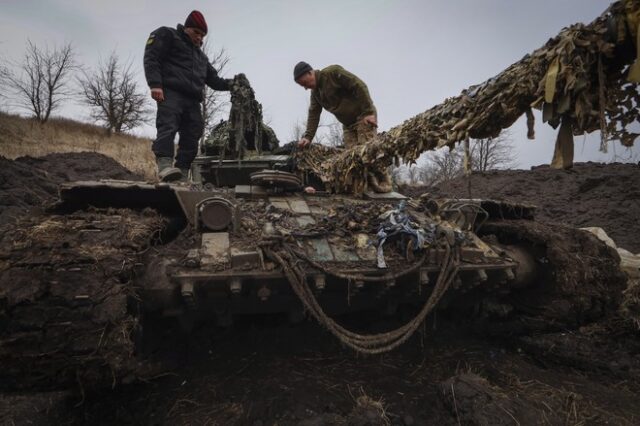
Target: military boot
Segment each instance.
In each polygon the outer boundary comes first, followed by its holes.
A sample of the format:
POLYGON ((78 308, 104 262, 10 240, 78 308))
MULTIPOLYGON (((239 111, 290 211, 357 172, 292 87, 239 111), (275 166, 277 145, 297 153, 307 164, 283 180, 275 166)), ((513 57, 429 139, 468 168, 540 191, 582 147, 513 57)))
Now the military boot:
POLYGON ((390 177, 387 172, 383 171, 384 172, 368 172, 368 185, 374 192, 379 193, 387 193, 392 191, 392 186, 390 177))
POLYGON ((173 159, 169 157, 157 157, 156 161, 158 169, 158 176, 160 181, 165 182, 171 182, 182 179, 182 174, 179 168, 173 167, 173 159))
POLYGON ((181 168, 179 169, 181 172, 182 176, 180 180, 180 182, 182 182, 189 183, 190 181, 189 175, 190 169, 188 168, 181 168))

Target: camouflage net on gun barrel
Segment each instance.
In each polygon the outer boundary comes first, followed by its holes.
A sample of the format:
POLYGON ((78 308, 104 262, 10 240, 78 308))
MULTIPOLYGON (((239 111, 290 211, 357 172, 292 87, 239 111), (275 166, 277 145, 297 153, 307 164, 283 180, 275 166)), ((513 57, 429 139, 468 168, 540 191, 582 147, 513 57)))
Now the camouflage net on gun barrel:
POLYGON ((602 135, 601 149, 606 150, 607 140, 618 140, 625 146, 632 146, 638 134, 627 127, 637 119, 637 109, 640 101, 637 85, 640 80, 640 63, 637 52, 640 47, 640 0, 622 0, 612 4, 604 13, 590 24, 576 24, 564 29, 542 47, 518 61, 496 76, 481 84, 469 87, 461 93, 383 133, 367 144, 349 149, 322 153, 315 150, 301 153, 299 157, 310 156, 308 160, 299 160, 300 167, 317 173, 329 188, 337 191, 350 190, 357 192, 363 188, 368 169, 381 169, 400 162, 412 163, 424 152, 445 146, 454 147, 456 143, 472 138, 478 139, 495 137, 526 113, 529 139, 533 139, 534 116, 531 108, 542 109, 543 120, 555 128, 560 127, 552 166, 559 168, 571 167, 573 159, 573 136, 600 130, 602 135))

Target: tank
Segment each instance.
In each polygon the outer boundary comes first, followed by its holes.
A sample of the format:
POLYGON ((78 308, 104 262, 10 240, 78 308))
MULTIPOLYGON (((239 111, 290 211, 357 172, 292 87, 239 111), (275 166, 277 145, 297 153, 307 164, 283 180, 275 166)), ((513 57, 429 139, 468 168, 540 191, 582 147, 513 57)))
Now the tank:
POLYGON ((163 374, 167 367, 155 357, 158 342, 174 341, 197 325, 219 329, 247 316, 258 321, 276 316, 295 322, 310 320, 327 329, 346 347, 363 354, 382 353, 407 343, 425 321, 446 316, 454 324, 504 336, 544 331, 573 329, 617 310, 626 282, 616 252, 590 234, 566 226, 537 223, 534 207, 497 200, 441 199, 425 194, 413 199, 396 192, 385 193, 336 191, 325 178, 312 172, 331 162, 336 149, 314 144, 301 152, 294 143, 280 145, 271 130, 262 122, 261 109, 245 77, 234 79, 230 118, 216 127, 193 164, 191 183, 169 183, 105 180, 62 184, 59 203, 43 215, 22 220, 2 236, 0 314, 0 390, 51 389, 79 384, 82 390, 101 389, 163 374), (365 333, 359 324, 388 324, 381 332, 365 333), (376 321, 390 315, 392 321, 376 321))
POLYGON ((246 78, 242 74, 234 79, 230 119, 219 124, 207 139, 192 167, 192 183, 179 184, 109 181, 68 183, 60 187, 61 211, 72 211, 89 207, 155 209, 170 220, 162 248, 146 254, 136 285, 138 333, 160 318, 175 318, 187 329, 201 321, 211 321, 220 326, 229 326, 240 315, 284 314, 293 322, 312 317, 350 348, 363 353, 382 353, 404 343, 434 309, 447 309, 485 321, 498 321, 509 332, 525 329, 569 326, 596 317, 617 302, 603 292, 600 302, 574 300, 573 284, 586 276, 596 279, 602 269, 616 277, 615 269, 605 262, 591 257, 580 262, 589 274, 574 268, 576 249, 586 251, 583 234, 534 222, 535 207, 492 200, 430 198, 427 194, 412 200, 397 192, 352 194, 327 191, 320 178, 302 166, 304 157, 325 155, 328 148, 318 147, 299 153, 294 142, 281 147, 272 130, 263 123, 261 108, 246 78), (401 308, 412 312, 410 320, 396 330, 366 336, 344 328, 338 319, 342 314, 373 311, 386 316, 401 308))

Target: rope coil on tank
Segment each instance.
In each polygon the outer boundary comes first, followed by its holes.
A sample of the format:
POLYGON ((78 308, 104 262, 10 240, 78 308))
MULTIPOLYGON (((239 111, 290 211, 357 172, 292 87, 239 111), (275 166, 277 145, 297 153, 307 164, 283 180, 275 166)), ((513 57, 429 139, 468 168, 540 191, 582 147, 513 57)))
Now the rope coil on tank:
MULTIPOLYGON (((288 247, 282 247, 278 249, 271 247, 264 248, 266 254, 281 266, 293 290, 303 304, 305 308, 320 324, 326 328, 346 346, 358 352, 366 354, 377 354, 391 351, 409 339, 423 322, 427 315, 434 309, 457 275, 459 266, 459 250, 453 250, 448 243, 445 247, 445 254, 442 259, 441 270, 432 292, 418 314, 409 322, 395 330, 383 333, 364 335, 350 331, 340 325, 326 314, 318 302, 307 282, 304 271, 299 265, 302 261, 313 264, 307 258, 301 259, 295 251, 288 247)), ((425 256, 420 260, 415 268, 419 267, 424 262, 425 256)))
POLYGON ((360 274, 350 274, 339 272, 325 266, 320 263, 313 260, 299 250, 289 248, 290 252, 300 259, 303 260, 316 269, 328 275, 334 276, 334 277, 351 281, 374 282, 385 282, 397 279, 403 276, 411 273, 417 270, 425 261, 427 257, 427 254, 423 254, 420 259, 407 268, 399 272, 391 274, 386 274, 382 276, 368 276, 360 274))

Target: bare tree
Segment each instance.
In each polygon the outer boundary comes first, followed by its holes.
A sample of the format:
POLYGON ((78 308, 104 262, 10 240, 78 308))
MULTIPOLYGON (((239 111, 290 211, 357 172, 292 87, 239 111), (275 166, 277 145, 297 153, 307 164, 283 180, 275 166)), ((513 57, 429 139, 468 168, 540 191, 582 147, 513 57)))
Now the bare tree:
POLYGON ((301 121, 302 120, 296 120, 292 125, 290 134, 289 139, 292 141, 296 141, 296 142, 300 140, 304 134, 306 130, 306 124, 301 121))
POLYGON ((19 73, 9 77, 10 83, 17 93, 17 100, 19 106, 31 112, 41 123, 45 123, 53 112, 59 107, 63 100, 71 95, 69 88, 70 75, 76 68, 74 51, 70 43, 59 47, 41 49, 29 40, 23 62, 18 65, 19 73))
MULTIPOLYGON (((315 137, 315 143, 318 143, 329 146, 334 147, 342 146, 344 142, 343 135, 342 124, 334 118, 330 123, 320 121, 315 137)), ((299 120, 293 123, 291 128, 290 139, 297 141, 302 138, 306 130, 306 121, 299 120)))
MULTIPOLYGON (((204 122, 204 132, 200 142, 202 143, 218 123, 220 118, 224 114, 229 103, 229 94, 217 91, 205 86, 202 107, 202 111, 204 122)), ((214 51, 210 46, 207 39, 202 49, 207 55, 212 66, 220 73, 225 69, 230 60, 229 56, 224 48, 214 51)))
POLYGON ((634 146, 630 147, 623 147, 623 152, 619 153, 617 151, 615 143, 613 146, 613 151, 610 156, 608 162, 613 163, 617 162, 628 163, 638 163, 640 166, 640 153, 634 150, 634 146))
MULTIPOLYGON (((464 169, 464 150, 461 144, 452 149, 444 148, 425 154, 426 161, 422 166, 418 166, 415 170, 411 170, 411 180, 418 179, 430 185, 434 185, 451 180, 463 175, 464 169)), ((517 164, 515 150, 508 132, 503 132, 500 136, 490 139, 473 140, 470 148, 471 170, 483 172, 490 170, 514 168, 517 164)))
POLYGON ((463 165, 462 167, 463 153, 460 145, 452 150, 444 148, 431 152, 427 155, 427 162, 422 166, 422 175, 425 182, 430 185, 434 185, 448 181, 460 176, 463 174, 463 165))
POLYGON ((340 123, 334 118, 332 122, 323 126, 322 124, 318 127, 325 127, 326 125, 327 130, 324 136, 322 143, 334 147, 340 146, 344 144, 343 129, 342 124, 340 123))
POLYGON ((416 164, 414 164, 408 168, 409 183, 414 185, 417 184, 424 183, 426 179, 427 175, 427 169, 416 164))
POLYGON ((489 170, 514 168, 517 164, 517 156, 515 148, 508 132, 502 132, 497 138, 480 139, 472 141, 470 152, 471 158, 471 167, 473 171, 485 172, 489 170))
POLYGON ((134 128, 144 123, 149 116, 150 111, 146 94, 140 91, 130 62, 125 64, 121 63, 114 51, 106 61, 99 64, 98 68, 90 72, 85 72, 79 80, 82 102, 92 108, 91 117, 100 122, 104 123, 108 133, 120 133, 134 128))

